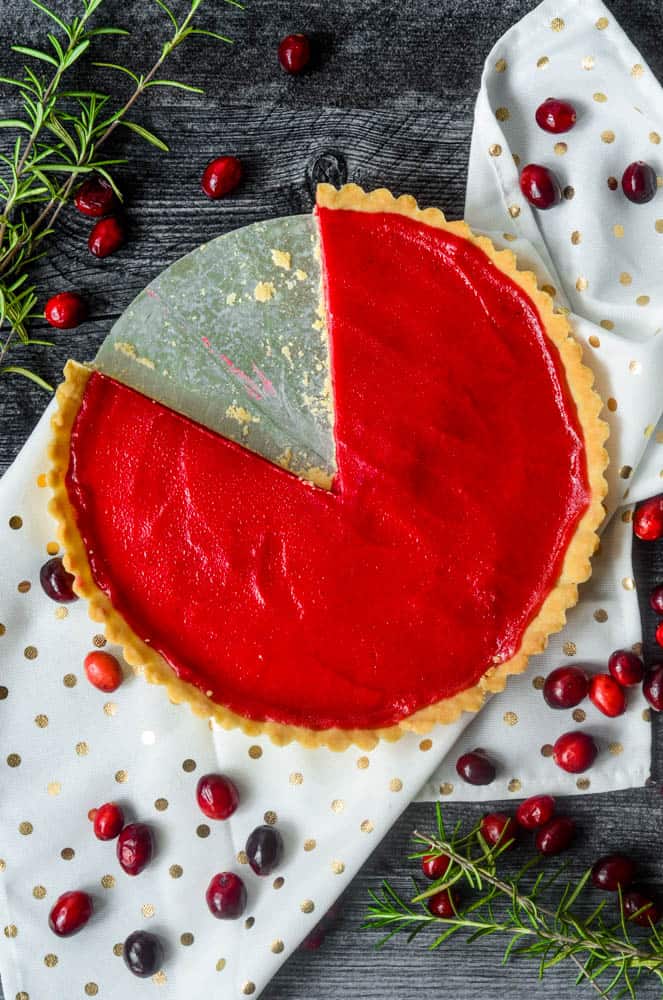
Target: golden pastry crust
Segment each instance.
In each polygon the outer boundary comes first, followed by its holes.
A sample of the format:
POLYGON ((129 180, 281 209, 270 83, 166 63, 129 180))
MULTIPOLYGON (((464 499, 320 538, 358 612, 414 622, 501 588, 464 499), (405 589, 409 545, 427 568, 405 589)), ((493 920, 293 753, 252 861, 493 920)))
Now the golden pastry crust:
POLYGON ((104 625, 106 638, 122 647, 124 659, 150 682, 164 685, 172 702, 187 702, 198 716, 213 719, 225 729, 239 728, 249 736, 267 735, 277 746, 295 741, 306 747, 324 746, 341 751, 352 745, 371 750, 379 740, 396 741, 406 732, 428 733, 434 725, 452 723, 464 712, 479 711, 487 694, 504 690, 508 676, 525 670, 529 657, 544 650, 549 636, 565 625, 567 609, 577 604, 578 585, 591 575, 590 559, 598 543, 597 530, 604 516, 603 501, 608 489, 604 474, 609 460, 604 446, 609 427, 599 416, 603 403, 593 388, 594 374, 582 362, 582 349, 573 337, 566 317, 554 311, 551 296, 539 289, 533 272, 517 270, 515 254, 508 250, 497 250, 488 238, 475 235, 463 221, 447 222, 442 212, 435 208, 419 209, 413 197, 405 195, 395 199, 385 188, 366 193, 356 185, 345 185, 339 191, 328 185, 318 186, 317 202, 320 207, 358 211, 396 213, 457 235, 480 247, 496 267, 522 288, 536 306, 548 336, 558 350, 584 436, 591 500, 568 546, 559 579, 523 635, 520 649, 513 657, 488 669, 478 684, 416 712, 392 726, 380 729, 314 729, 246 718, 213 701, 193 685, 179 679, 164 658, 135 634, 94 581, 65 483, 69 460, 71 431, 85 391, 90 369, 71 361, 65 367, 65 380, 57 390, 58 409, 52 418, 53 436, 49 451, 51 465, 48 480, 53 492, 49 509, 58 522, 58 537, 63 546, 65 567, 76 577, 74 590, 88 601, 90 618, 104 625))

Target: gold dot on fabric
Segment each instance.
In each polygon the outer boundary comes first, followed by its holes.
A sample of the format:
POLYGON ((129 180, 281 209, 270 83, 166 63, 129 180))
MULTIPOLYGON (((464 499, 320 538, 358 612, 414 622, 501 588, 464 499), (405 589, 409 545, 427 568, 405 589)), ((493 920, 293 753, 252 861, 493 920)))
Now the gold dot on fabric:
POLYGON ((610 190, 615 191, 618 187, 618 179, 613 176, 609 176, 607 179, 607 183, 610 190))
POLYGON ((4 927, 4 935, 8 938, 14 938, 17 936, 18 932, 16 925, 11 924, 4 927))
POLYGON ((34 898, 40 900, 45 898, 47 894, 46 888, 42 885, 36 885, 33 889, 32 893, 34 898))
POLYGON ((368 769, 370 762, 368 756, 362 756, 357 759, 356 763, 357 769, 368 769))
POLYGON ((150 903, 145 903, 141 908, 141 912, 144 918, 152 918, 155 914, 156 910, 154 905, 150 903))
POLYGON ((21 765, 21 759, 20 755, 16 753, 8 754, 7 761, 8 767, 15 768, 21 765))
POLYGON ((543 757, 547 758, 552 756, 554 748, 551 744, 544 744, 541 748, 540 752, 543 757))
POLYGON ((237 855, 237 863, 244 865, 248 864, 248 856, 244 850, 240 850, 237 855))
POLYGON ((289 777, 289 783, 293 785, 301 785, 303 782, 303 775, 299 772, 292 772, 289 777))
POLYGON ((38 651, 36 647, 29 645, 24 650, 24 655, 26 659, 31 660, 36 659, 38 655, 38 651))
POLYGON ((547 293, 551 297, 555 297, 557 293, 556 289, 553 285, 549 284, 545 284, 541 286, 542 290, 547 293))
POLYGON ((369 833, 373 832, 374 828, 374 824, 370 820, 366 819, 360 825, 360 829, 362 833, 369 833))
POLYGON ((593 615, 594 619, 599 623, 605 623, 608 619, 608 613, 603 609, 597 609, 593 615))
POLYGON ((560 17, 556 17, 551 20, 550 27, 553 31, 558 32, 562 31, 565 27, 565 21, 560 17))
POLYGON ((115 773, 115 781, 120 784, 128 782, 128 772, 123 769, 119 770, 115 773))
POLYGON ((656 219, 654 225, 655 229, 657 233, 663 233, 663 219, 656 219))
POLYGON ((549 64, 550 60, 547 56, 543 56, 538 59, 536 64, 537 68, 546 68, 549 64))
POLYGON ((88 996, 97 996, 99 989, 98 985, 93 982, 88 982, 84 988, 85 994, 88 996))
POLYGON ((16 994, 15 1000, 30 1000, 29 994, 27 992, 21 991, 20 992, 16 994))
POLYGON ((75 749, 76 754, 80 756, 84 756, 88 755, 89 751, 89 746, 86 741, 81 741, 76 744, 75 749))
POLYGON ((52 953, 50 953, 44 956, 44 965, 49 968, 55 967, 58 963, 58 956, 52 953))
POLYGON ((581 275, 576 281, 575 286, 578 292, 584 291, 588 288, 589 282, 587 278, 581 275))
POLYGON ((522 787, 522 784, 520 780, 516 778, 514 778, 509 781, 508 786, 508 791, 514 793, 520 791, 522 787))
POLYGON ((589 788, 591 783, 589 778, 578 778, 576 782, 576 786, 579 790, 583 791, 589 788))
POLYGON ((223 957, 217 961, 217 962, 215 967, 217 972, 218 971, 223 971, 226 965, 226 961, 223 957))
POLYGON ((625 286, 631 285, 632 281, 632 275, 628 272, 621 272, 619 278, 620 283, 625 286))
POLYGON ((152 976, 152 982, 157 985, 165 985, 167 982, 167 977, 164 971, 161 970, 152 976))
POLYGON ((250 929, 254 926, 255 922, 255 918, 251 916, 245 920, 244 925, 245 929, 250 929))
POLYGON ((584 710, 578 708, 573 711, 572 716, 575 722, 580 723, 584 722, 586 719, 586 714, 584 710))
POLYGON ((622 513, 621 518, 622 522, 626 523, 630 523, 632 520, 632 514, 633 514, 632 510, 627 510, 622 513))
POLYGON ((315 907, 313 901, 309 899, 305 899, 300 905, 301 912, 308 914, 312 913, 315 907))
POLYGON ((186 947, 191 946, 194 942, 194 935, 189 932, 183 932, 180 937, 180 943, 186 947))
POLYGON ((593 95, 593 100, 598 103, 603 103, 607 102, 607 97, 605 93, 601 92, 595 92, 593 95))
POLYGON ((4 859, 0 859, 0 872, 2 872, 6 871, 6 862, 4 859))
POLYGON ((489 148, 489 154, 493 157, 497 157, 501 155, 502 149, 501 145, 496 143, 497 144, 492 144, 489 148))
POLYGON ((272 885, 275 890, 279 890, 284 884, 286 880, 282 877, 276 877, 273 882, 272 885))
POLYGON ((507 62, 505 58, 501 58, 496 61, 495 66, 495 71, 499 73, 505 72, 507 68, 507 62))
POLYGON ((14 530, 19 530, 23 525, 23 521, 21 517, 17 515, 12 515, 9 519, 8 523, 10 528, 14 530))
POLYGON ((343 874, 345 870, 345 865, 342 861, 335 860, 331 862, 331 869, 334 874, 339 875, 343 874))
POLYGON ((563 190, 563 197, 567 200, 572 200, 575 194, 575 190, 572 186, 568 185, 563 190))
POLYGON ((34 721, 37 727, 42 729, 47 727, 49 722, 48 716, 44 714, 39 714, 35 717, 34 721))
POLYGON ((308 852, 313 851, 316 847, 316 840, 311 838, 305 840, 303 845, 304 851, 308 852))
POLYGON ((521 162, 519 154, 513 153, 512 156, 513 161, 516 167, 519 167, 521 162))
POLYGON ((72 860, 75 856, 75 852, 73 848, 66 847, 62 849, 60 853, 62 859, 67 861, 72 860))
POLYGON ((70 688, 75 687, 77 683, 77 679, 76 675, 72 674, 66 674, 63 678, 63 683, 65 687, 70 688))
POLYGON ((560 141, 555 143, 553 148, 556 155, 565 155, 568 150, 568 146, 566 142, 560 141))
POLYGON ((595 58, 592 56, 584 56, 581 63, 583 69, 587 71, 592 70, 595 66, 595 58))
POLYGON ((622 579, 621 583, 623 588, 628 591, 633 591, 635 588, 635 582, 633 578, 627 576, 622 579))
POLYGON ((607 17, 603 16, 598 18, 595 24, 596 29, 601 30, 605 30, 608 26, 609 22, 607 17))
POLYGON ((265 812, 263 818, 264 822, 268 825, 275 825, 277 822, 277 816, 276 812, 270 810, 265 812))
POLYGON ((518 205, 513 204, 510 205, 508 210, 511 217, 516 219, 520 214, 521 210, 518 205))
POLYGON ((106 702, 103 707, 104 714, 110 717, 114 717, 117 713, 118 707, 116 703, 112 702, 106 702))
POLYGON ((190 773, 196 770, 196 762, 192 759, 185 759, 182 764, 182 768, 186 773, 190 773))
POLYGON ((644 295, 639 295, 636 299, 636 304, 639 306, 645 306, 649 304, 650 300, 650 296, 642 294, 644 295))
POLYGON ((632 471, 632 467, 628 465, 624 465, 619 469, 619 474, 622 479, 627 479, 631 477, 632 471))
POLYGON ((579 245, 582 240, 582 235, 580 231, 576 230, 571 233, 571 237, 570 237, 572 245, 579 245))
POLYGON ((419 742, 419 750, 422 752, 429 752, 433 745, 433 741, 427 738, 419 742))
POLYGON ((518 238, 515 234, 507 232, 503 232, 502 237, 507 241, 514 241, 518 238))
POLYGON ((615 224, 613 227, 613 233, 616 238, 624 238, 624 229, 623 225, 619 224, 615 224))
POLYGON ((27 821, 22 821, 18 827, 19 833, 25 836, 32 834, 33 830, 33 826, 31 822, 27 821))
POLYGON ((4 686, 0 686, 0 700, 6 700, 7 697, 9 692, 7 687, 3 685, 4 686))
POLYGON ((652 424, 648 424, 645 428, 643 433, 645 437, 646 438, 650 438, 653 433, 654 429, 654 425, 652 424))
POLYGON ((157 798, 154 803, 155 810, 162 812, 167 810, 169 805, 168 800, 164 798, 157 798))
POLYGON ((663 432, 657 432, 655 439, 658 444, 663 444, 663 432))
POLYGON ((610 130, 605 130, 601 132, 600 138, 602 142, 608 144, 613 143, 615 139, 615 135, 614 131, 610 130))
POLYGON ((263 752, 261 747, 257 745, 253 745, 249 747, 248 752, 249 757, 253 759, 259 759, 262 755, 263 752))
POLYGON ((391 778, 389 785, 390 791, 395 792, 400 792, 403 787, 403 783, 401 779, 397 778, 391 778))
POLYGON ((642 720, 648 723, 651 722, 651 711, 648 707, 642 711, 642 720))
POLYGON ((116 882, 115 877, 110 874, 105 874, 100 880, 101 886, 105 889, 111 889, 115 886, 116 882))
POLYGON ((545 678, 542 676, 535 676, 532 681, 532 685, 534 689, 539 690, 543 689, 545 682, 545 678))
POLYGON ((642 65, 636 62, 631 68, 630 72, 631 76, 637 78, 642 77, 644 70, 642 65))
POLYGON ((177 879, 183 876, 183 868, 178 864, 174 864, 169 867, 169 873, 172 878, 177 879))
POLYGON ((31 588, 31 583, 26 580, 22 580, 17 586, 18 592, 23 594, 29 592, 31 588))
POLYGON ((114 955, 117 957, 121 957, 123 955, 124 947, 123 942, 119 942, 114 945, 112 950, 114 955))
POLYGON ((95 634, 93 637, 93 645, 98 648, 103 648, 107 643, 105 636, 101 634, 95 634))
POLYGON ((495 116, 498 121, 503 122, 507 121, 510 117, 510 113, 507 107, 498 107, 495 112, 495 116))
POLYGON ((659 133, 655 131, 651 131, 649 134, 649 139, 652 144, 658 145, 661 141, 661 137, 659 133))
POLYGON ((47 786, 47 790, 48 794, 52 796, 56 796, 60 794, 62 788, 61 783, 57 782, 50 782, 47 786))
POLYGON ((503 716, 503 720, 505 724, 511 727, 515 726, 518 722, 518 717, 516 713, 512 711, 506 711, 503 716))
POLYGON ((210 833, 210 827, 206 824, 200 824, 196 829, 196 833, 198 837, 204 839, 208 837, 210 833))
POLYGON ((570 657, 576 655, 577 651, 577 647, 575 643, 571 641, 566 641, 563 646, 563 651, 566 657, 570 657))
POLYGON ((331 810, 335 813, 339 813, 344 810, 345 804, 342 799, 334 799, 331 803, 331 810))
POLYGON ((271 943, 270 950, 275 954, 279 954, 283 952, 284 948, 284 943, 280 939, 276 939, 271 943))
POLYGON ((618 755, 622 753, 624 748, 621 742, 616 741, 608 743, 608 751, 614 755, 618 755))
POLYGON ((445 782, 439 785, 439 794, 442 796, 448 796, 452 794, 454 789, 454 785, 449 782, 445 782))
POLYGON ((4 636, 6 632, 6 627, 4 624, 0 623, 0 637, 4 636))
POLYGON ((618 404, 616 399, 610 397, 607 401, 607 407, 610 412, 615 412, 618 408, 618 404))
POLYGON ((255 991, 255 984, 251 981, 246 981, 242 987, 242 993, 245 995, 252 995, 255 991))
POLYGON ((59 547, 58 543, 54 541, 47 542, 46 548, 47 554, 51 556, 57 555, 59 551, 59 547))

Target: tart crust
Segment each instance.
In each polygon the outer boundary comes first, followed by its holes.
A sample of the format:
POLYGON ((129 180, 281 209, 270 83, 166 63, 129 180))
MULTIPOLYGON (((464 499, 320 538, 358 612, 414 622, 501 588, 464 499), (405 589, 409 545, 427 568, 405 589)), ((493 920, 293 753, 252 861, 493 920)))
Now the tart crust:
POLYGON ((478 712, 488 694, 504 690, 508 676, 525 670, 529 656, 544 651, 549 635, 563 629, 567 610, 578 602, 578 585, 591 576, 590 558, 598 544, 597 530, 604 516, 603 500, 608 490, 604 474, 609 459, 604 447, 609 427, 599 416, 603 403, 593 387, 594 375, 582 362, 582 351, 565 316, 554 311, 551 296, 539 289, 533 272, 517 270, 515 254, 508 250, 497 250, 488 238, 474 234, 464 221, 447 222, 442 212, 436 208, 419 209, 414 198, 406 194, 396 199, 386 188, 367 192, 352 183, 338 190, 324 183, 317 188, 317 205, 325 208, 398 214, 461 237, 480 248, 498 269, 523 289, 536 306, 547 336, 558 350, 584 439, 590 495, 590 503, 566 549, 560 576, 525 631, 517 654, 487 670, 478 684, 416 712, 389 727, 378 729, 315 729, 245 718, 209 698, 195 686, 179 679, 164 658, 136 635, 93 579, 89 561, 66 486, 71 433, 92 369, 69 360, 64 368, 65 377, 56 394, 58 408, 52 419, 53 436, 49 448, 50 469, 47 480, 54 493, 48 508, 58 523, 58 536, 64 551, 64 565, 75 577, 74 591, 88 602, 90 619, 103 624, 108 640, 121 646, 125 660, 151 683, 164 685, 172 703, 188 703, 196 715, 212 719, 226 729, 240 728, 248 736, 267 735, 277 746, 295 741, 308 748, 322 746, 341 751, 352 745, 371 750, 379 740, 396 741, 406 732, 428 733, 434 725, 454 722, 462 712, 478 712))

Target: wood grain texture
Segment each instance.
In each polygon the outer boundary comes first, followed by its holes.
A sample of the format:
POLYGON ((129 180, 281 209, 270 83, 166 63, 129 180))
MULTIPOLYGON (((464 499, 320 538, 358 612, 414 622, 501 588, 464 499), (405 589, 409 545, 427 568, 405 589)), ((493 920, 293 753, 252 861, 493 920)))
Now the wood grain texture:
MULTIPOLYGON (((134 116, 162 136, 173 149, 167 158, 131 139, 131 164, 118 172, 127 200, 130 242, 117 256, 97 262, 86 251, 89 223, 69 208, 62 214, 56 251, 34 273, 45 296, 66 288, 78 288, 91 301, 91 319, 77 331, 55 333, 56 349, 14 354, 55 384, 67 356, 90 359, 115 319, 145 284, 176 258, 218 234, 259 219, 310 210, 312 185, 317 179, 346 180, 414 193, 422 204, 439 205, 451 218, 462 215, 473 106, 484 58, 501 33, 535 5, 527 0, 421 0, 251 1, 245 14, 209 0, 204 21, 237 39, 232 50, 203 40, 176 53, 167 75, 204 86, 206 97, 156 90, 134 116), (247 177, 235 197, 212 204, 199 193, 199 177, 208 159, 229 151, 242 157, 247 177), (315 38, 316 64, 302 78, 286 78, 275 61, 278 38, 292 30, 306 30, 315 38)), ((412 829, 431 827, 432 807, 419 804, 408 809, 346 892, 338 916, 320 951, 297 951, 265 992, 265 1000, 335 1000, 343 996, 372 998, 488 998, 498 992, 517 1000, 572 995, 572 973, 558 966, 541 982, 525 961, 500 968, 498 943, 486 939, 468 950, 459 939, 430 955, 422 938, 411 946, 396 940, 378 955, 371 952, 372 935, 358 933, 369 888, 385 876, 406 893, 415 866, 406 861, 412 829)), ((651 787, 610 795, 577 797, 564 804, 582 827, 579 849, 571 860, 576 873, 609 848, 630 850, 642 861, 645 875, 660 883, 656 846, 661 824, 660 778, 663 754, 659 739, 651 787)), ((36 387, 16 378, 0 381, 0 471, 9 466, 48 400, 36 387)), ((108 0, 108 21, 133 28, 133 41, 117 43, 122 55, 136 70, 145 68, 158 50, 159 11, 147 0, 108 0)), ((663 12, 659 0, 616 0, 610 6, 659 77, 663 76, 663 12)), ((32 42, 46 31, 45 21, 26 0, 2 0, 2 72, 10 75, 19 69, 19 57, 5 58, 11 42, 32 42)), ((635 549, 636 575, 643 595, 663 572, 663 550, 640 545, 635 549)), ((99 81, 121 100, 126 93, 124 78, 107 73, 99 81)), ((448 804, 449 821, 478 817, 480 808, 448 804)), ((651 663, 656 656, 651 613, 645 608, 646 652, 651 663)), ((0 91, 0 115, 14 110, 6 91, 0 91)), ((77 10, 75 0, 57 0, 60 12, 77 10)), ((646 998, 661 997, 653 983, 638 994, 646 998)), ((35 335, 52 330, 37 322, 35 335)))

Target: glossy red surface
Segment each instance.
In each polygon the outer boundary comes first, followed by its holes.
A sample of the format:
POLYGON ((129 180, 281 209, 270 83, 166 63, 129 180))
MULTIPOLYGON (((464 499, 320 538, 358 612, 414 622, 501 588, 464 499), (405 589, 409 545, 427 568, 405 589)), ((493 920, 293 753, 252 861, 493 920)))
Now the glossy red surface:
POLYGON ((97 583, 138 634, 165 656, 177 674, 244 716, 318 728, 384 726, 472 685, 494 664, 509 659, 518 649, 524 631, 555 582, 570 537, 589 500, 584 447, 557 353, 546 337, 533 302, 467 240, 399 215, 319 210, 332 362, 338 471, 331 493, 305 484, 287 472, 96 372, 91 376, 73 431, 68 487, 97 583))

